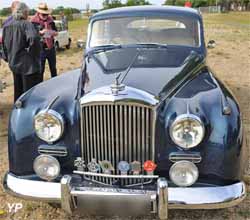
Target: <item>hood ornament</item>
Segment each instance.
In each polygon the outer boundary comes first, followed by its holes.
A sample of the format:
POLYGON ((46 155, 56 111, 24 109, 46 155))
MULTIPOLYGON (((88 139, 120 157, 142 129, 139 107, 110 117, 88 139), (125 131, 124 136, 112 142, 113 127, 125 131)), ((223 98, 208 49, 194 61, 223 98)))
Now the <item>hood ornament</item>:
POLYGON ((132 67, 136 61, 141 52, 139 49, 138 50, 137 54, 136 54, 131 62, 125 71, 125 74, 124 72, 123 77, 122 74, 122 72, 117 75, 116 74, 115 84, 112 84, 111 87, 111 91, 113 95, 117 96, 121 91, 125 90, 125 85, 123 83, 124 80, 130 71, 132 67), (121 80, 119 80, 121 75, 122 77, 121 80))
POLYGON ((121 73, 117 76, 116 75, 115 84, 112 84, 110 88, 111 88, 111 91, 113 95, 117 96, 119 93, 120 92, 125 90, 125 85, 120 83, 119 80, 121 73))

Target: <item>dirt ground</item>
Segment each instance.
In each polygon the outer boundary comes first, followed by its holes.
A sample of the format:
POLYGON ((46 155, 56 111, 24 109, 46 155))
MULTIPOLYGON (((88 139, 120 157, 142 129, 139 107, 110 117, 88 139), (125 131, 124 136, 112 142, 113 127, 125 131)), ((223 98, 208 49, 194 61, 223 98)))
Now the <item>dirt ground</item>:
MULTIPOLYGON (((226 83, 233 92, 239 101, 242 112, 245 131, 245 135, 248 140, 248 146, 250 149, 250 13, 232 13, 220 15, 204 15, 206 36, 207 41, 211 39, 215 40, 217 44, 215 49, 208 50, 208 63, 212 69, 222 81, 226 83)), ((69 216, 61 210, 56 208, 51 207, 45 203, 39 202, 30 202, 11 197, 3 192, 2 183, 0 189, 0 219, 10 219, 15 220, 19 219, 42 220, 52 220, 56 219, 60 220, 93 219, 110 219, 102 217, 89 217, 69 216), (23 208, 16 213, 8 213, 8 204, 23 203, 23 208)), ((0 93, 0 181, 2 181, 4 174, 8 169, 7 140, 7 126, 8 116, 12 108, 13 96, 13 85, 12 76, 6 64, 2 63, 0 67, 0 78, 7 83, 7 87, 4 93, 0 93)), ((195 211, 171 210, 169 214, 169 219, 174 220, 193 220, 197 219, 206 220, 218 220, 222 219, 239 220, 250 220, 250 195, 238 206, 232 208, 221 210, 213 210, 209 211, 199 210, 195 211)), ((65 50, 58 53, 58 71, 61 73, 80 67, 82 59, 82 51, 76 48, 76 40, 80 38, 85 38, 86 34, 86 28, 87 20, 82 21, 77 21, 70 24, 70 28, 73 40, 73 47, 69 51, 65 50)), ((155 219, 151 216, 146 216, 138 219, 155 219)), ((46 71, 46 79, 49 79, 48 68, 46 71)), ((120 219, 117 217, 113 217, 112 219, 120 219)))

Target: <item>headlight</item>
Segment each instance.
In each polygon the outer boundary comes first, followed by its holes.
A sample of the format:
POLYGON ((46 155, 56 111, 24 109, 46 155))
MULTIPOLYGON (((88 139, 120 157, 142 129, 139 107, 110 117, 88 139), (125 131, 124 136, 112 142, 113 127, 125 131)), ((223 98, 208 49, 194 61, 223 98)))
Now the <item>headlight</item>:
POLYGON ((35 160, 33 166, 35 173, 42 179, 49 181, 56 179, 60 173, 60 165, 57 159, 49 155, 39 155, 35 160))
POLYGON ((173 123, 170 128, 170 136, 174 143, 183 148, 188 149, 196 146, 201 143, 204 137, 205 133, 205 129, 203 124, 199 117, 198 117, 194 115, 179 115, 173 123))
POLYGON ((42 111, 35 116, 34 121, 34 128, 36 133, 39 138, 49 143, 55 142, 56 141, 62 136, 64 128, 64 122, 62 117, 60 114, 53 110, 50 110, 46 111, 42 111))
POLYGON ((170 169, 169 174, 171 181, 175 184, 179 186, 184 187, 190 186, 192 185, 197 181, 199 173, 198 174, 198 169, 194 163, 187 161, 179 161, 175 163, 174 163, 170 169))

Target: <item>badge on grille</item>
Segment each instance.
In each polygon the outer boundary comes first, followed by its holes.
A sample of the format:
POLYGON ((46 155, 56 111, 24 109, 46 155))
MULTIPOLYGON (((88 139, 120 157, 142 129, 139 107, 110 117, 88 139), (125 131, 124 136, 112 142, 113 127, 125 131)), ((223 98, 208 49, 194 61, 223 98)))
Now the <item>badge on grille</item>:
POLYGON ((131 164, 131 170, 133 175, 139 175, 141 172, 142 168, 141 167, 141 163, 138 161, 133 161, 131 164))
POLYGON ((106 160, 102 161, 99 161, 99 163, 103 172, 103 173, 108 174, 112 174, 110 173, 114 172, 114 168, 111 163, 112 162, 110 162, 106 160))
POLYGON ((89 171, 95 173, 101 172, 99 171, 101 170, 100 166, 96 161, 96 159, 92 159, 91 162, 89 162, 87 166, 89 171))
POLYGON ((152 161, 149 160, 145 162, 143 166, 145 171, 147 172, 147 175, 153 175, 155 168, 156 170, 157 165, 152 161))
POLYGON ((118 169, 121 173, 121 175, 127 175, 128 171, 130 170, 130 166, 128 162, 124 161, 120 161, 118 164, 118 169))
POLYGON ((77 157, 75 161, 74 162, 74 166, 78 168, 76 169, 79 171, 84 171, 86 167, 85 162, 81 157, 77 157))

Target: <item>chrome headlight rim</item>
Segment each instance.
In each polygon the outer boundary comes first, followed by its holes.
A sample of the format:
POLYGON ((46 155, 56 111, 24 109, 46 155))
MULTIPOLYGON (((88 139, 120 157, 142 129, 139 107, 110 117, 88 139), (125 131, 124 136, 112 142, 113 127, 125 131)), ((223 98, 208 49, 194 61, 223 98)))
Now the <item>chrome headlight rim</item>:
POLYGON ((180 187, 187 187, 191 186, 195 183, 196 183, 199 177, 199 172, 198 168, 193 162, 186 160, 183 160, 176 162, 170 167, 169 174, 170 180, 176 185, 180 187), (184 184, 176 183, 174 179, 172 173, 173 175, 173 170, 177 168, 176 167, 180 165, 181 163, 181 165, 186 164, 191 165, 192 168, 194 168, 194 170, 197 174, 195 178, 194 177, 193 181, 188 184, 184 184))
POLYGON ((60 174, 61 170, 61 167, 59 161, 54 157, 50 155, 44 154, 42 154, 35 158, 35 159, 33 163, 33 169, 39 178, 40 178, 47 181, 52 181, 56 179, 60 174), (53 177, 46 177, 38 174, 37 168, 36 166, 39 161, 39 160, 47 158, 54 162, 55 165, 57 166, 58 170, 57 174, 53 177))
POLYGON ((192 148, 197 147, 203 140, 205 136, 205 127, 203 122, 200 117, 197 116, 193 114, 183 114, 178 116, 177 116, 171 125, 169 131, 170 136, 172 141, 179 147, 180 147, 185 150, 188 150, 192 148), (195 145, 187 146, 176 141, 173 135, 173 131, 176 124, 187 120, 191 120, 195 121, 199 123, 202 129, 202 133, 201 140, 197 143, 195 145))
POLYGON ((33 121, 33 127, 35 131, 37 137, 42 140, 50 144, 52 144, 57 141, 61 138, 64 132, 65 127, 64 125, 65 123, 63 118, 61 114, 54 110, 50 109, 48 110, 43 110, 37 113, 34 118, 33 121), (42 117, 40 116, 45 114, 48 114, 57 119, 60 125, 61 129, 60 135, 55 139, 50 141, 51 140, 47 140, 40 136, 38 132, 36 131, 35 124, 38 117, 42 117))

